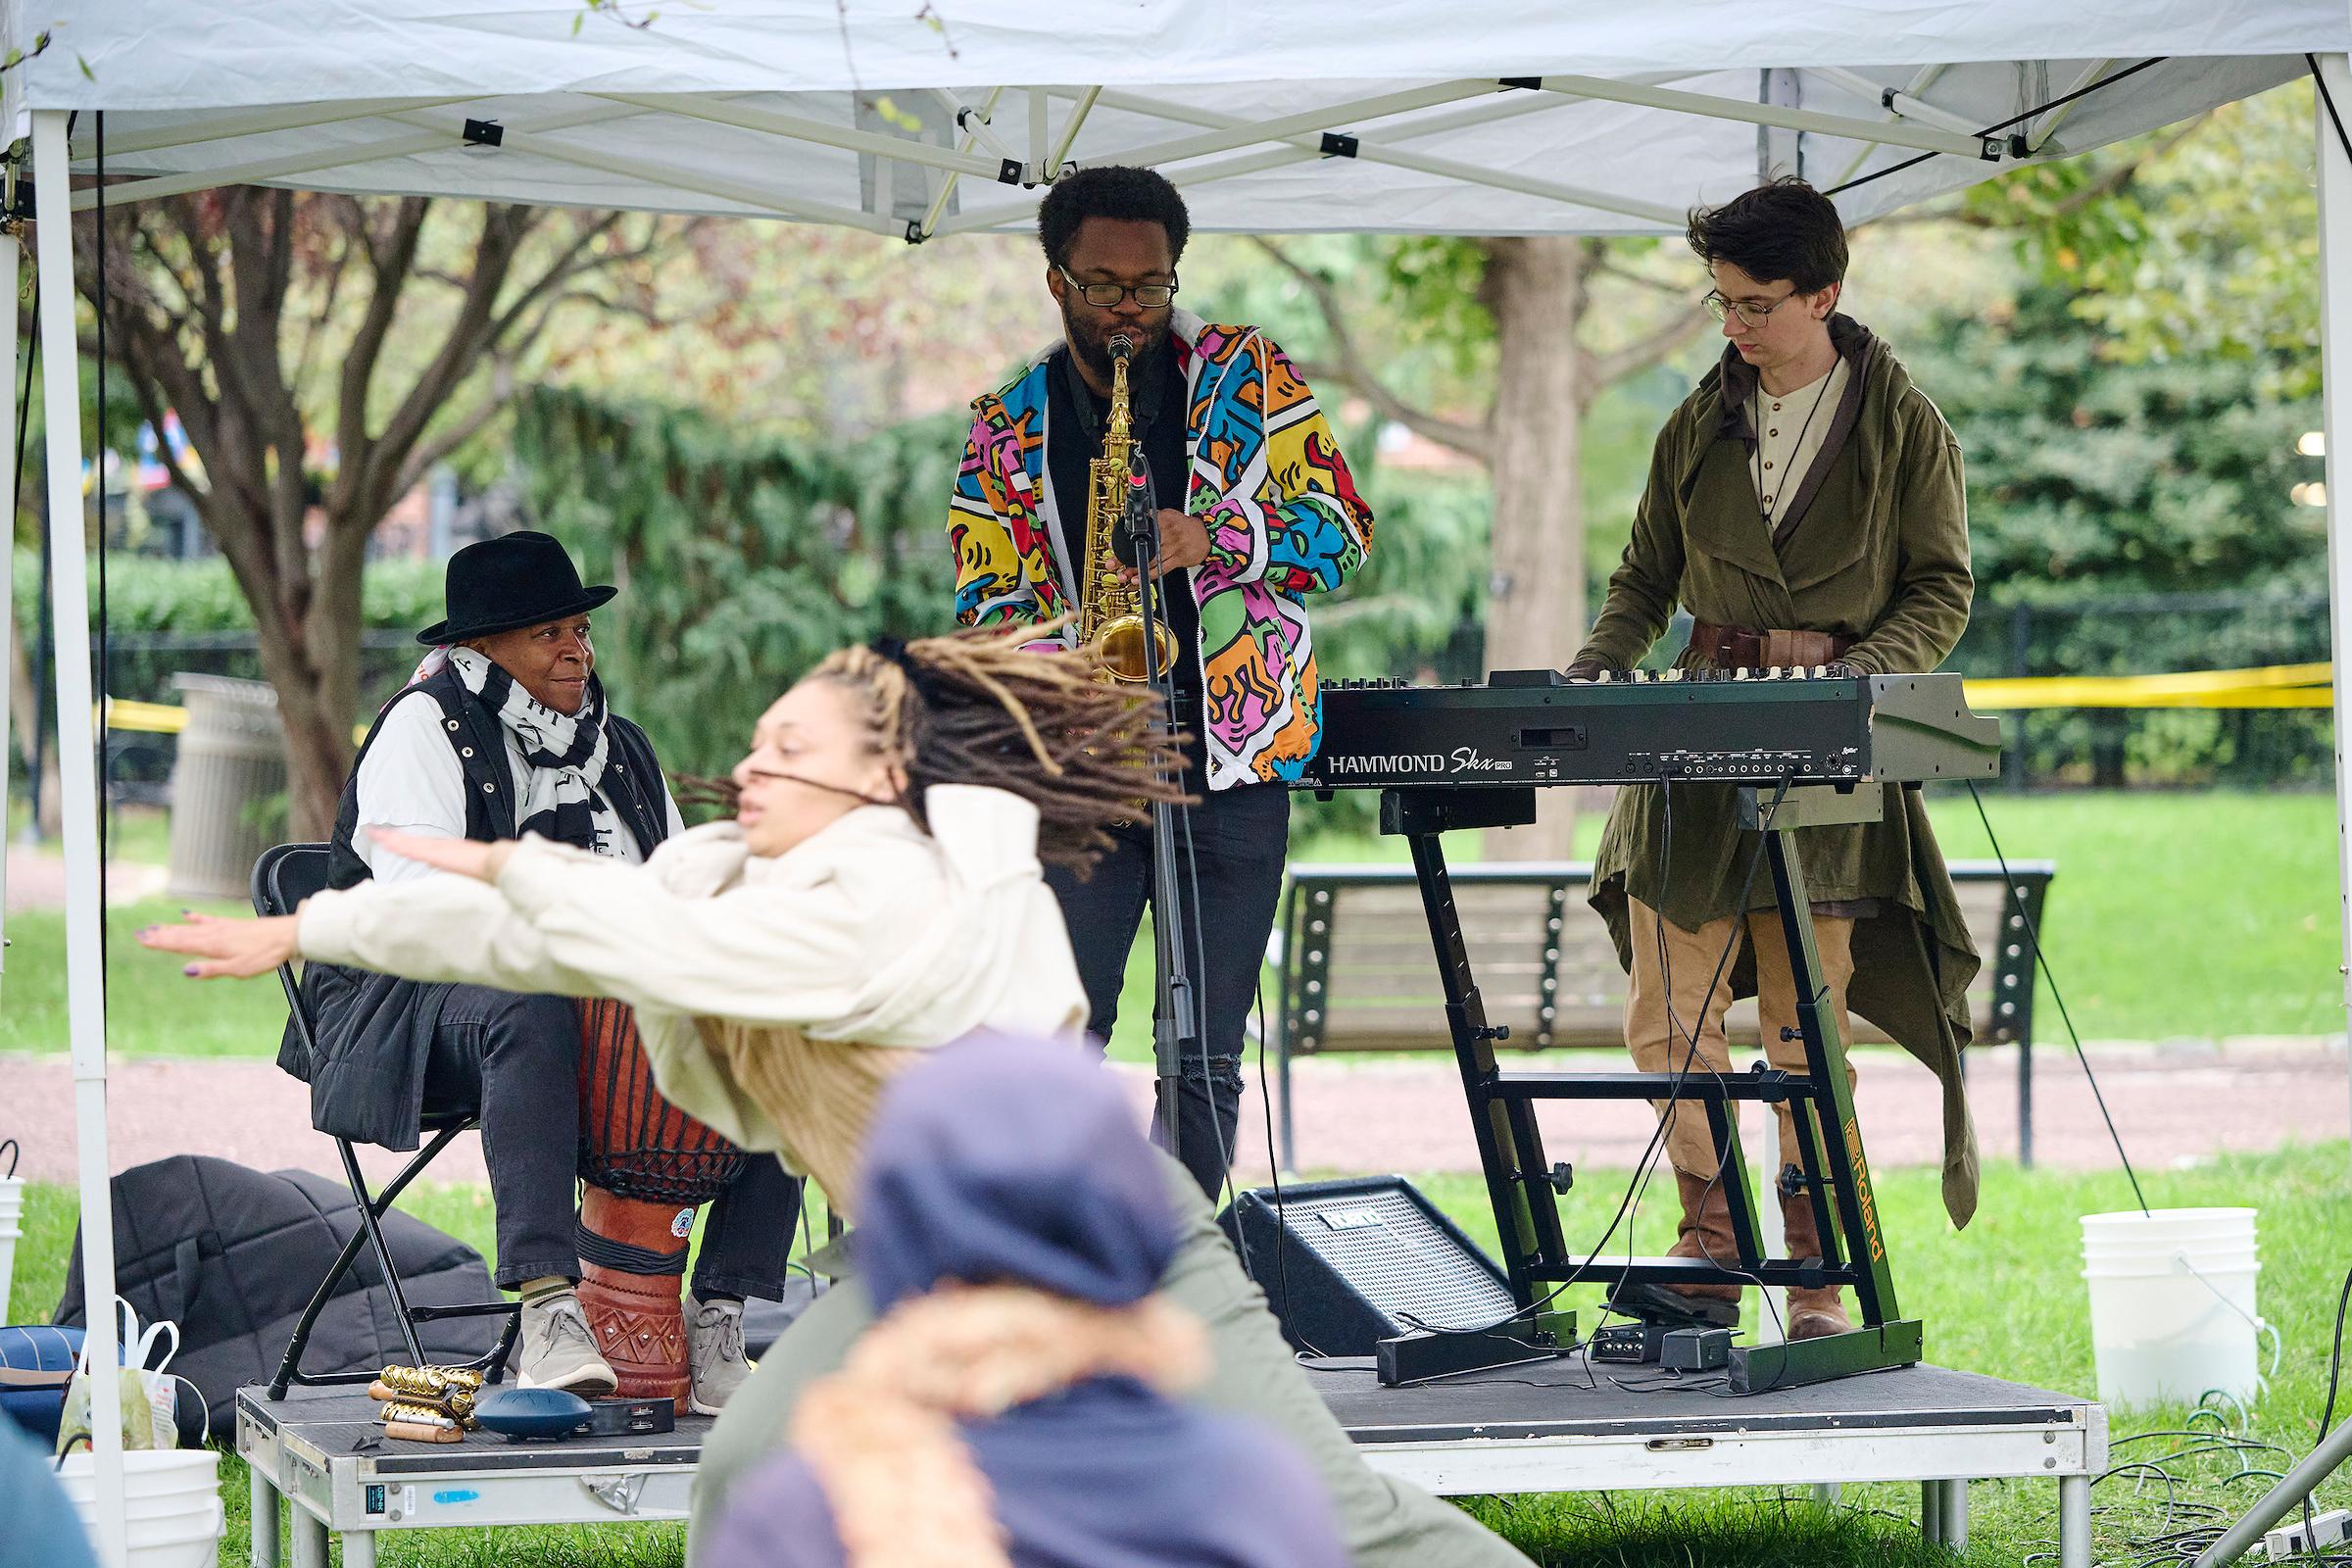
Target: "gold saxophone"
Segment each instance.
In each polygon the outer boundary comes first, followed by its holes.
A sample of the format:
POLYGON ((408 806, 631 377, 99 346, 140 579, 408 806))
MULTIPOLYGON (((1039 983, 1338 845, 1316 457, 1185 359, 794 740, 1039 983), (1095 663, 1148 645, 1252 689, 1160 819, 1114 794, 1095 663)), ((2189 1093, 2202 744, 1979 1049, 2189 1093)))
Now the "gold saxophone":
POLYGON ((1116 538, 1128 503, 1135 444, 1131 431, 1128 372, 1130 348, 1123 336, 1112 340, 1112 389, 1105 432, 1100 457, 1090 464, 1086 542, 1077 629, 1080 644, 1096 653, 1104 680, 1134 685, 1166 673, 1176 654, 1174 638, 1163 622, 1154 626, 1148 651, 1137 585, 1122 575, 1116 538))

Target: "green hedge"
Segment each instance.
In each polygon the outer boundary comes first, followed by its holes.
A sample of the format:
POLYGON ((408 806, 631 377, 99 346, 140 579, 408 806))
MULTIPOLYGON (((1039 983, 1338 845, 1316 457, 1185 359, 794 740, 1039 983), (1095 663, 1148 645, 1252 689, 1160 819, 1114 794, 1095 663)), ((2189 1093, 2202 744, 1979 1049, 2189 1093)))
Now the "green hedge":
MULTIPOLYGON (((252 632, 254 618, 224 558, 178 561, 117 553, 107 558, 107 620, 113 634, 252 632)), ((413 629, 429 623, 442 615, 443 564, 401 559, 369 562, 364 577, 364 620, 368 629, 413 629)), ((14 605, 21 628, 36 625, 41 588, 38 553, 19 547, 15 556, 14 605)), ((97 613, 94 563, 90 586, 92 615, 97 613)))

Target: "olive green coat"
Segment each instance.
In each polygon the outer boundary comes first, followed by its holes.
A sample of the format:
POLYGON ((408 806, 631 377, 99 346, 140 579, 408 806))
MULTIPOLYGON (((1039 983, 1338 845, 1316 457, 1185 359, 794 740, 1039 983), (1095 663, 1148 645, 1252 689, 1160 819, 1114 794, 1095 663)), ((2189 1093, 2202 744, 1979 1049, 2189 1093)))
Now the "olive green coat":
MULTIPOLYGON (((1730 349, 1661 430, 1630 541, 1592 635, 1578 657, 1632 667, 1665 629, 1678 601, 1696 619, 1742 628, 1821 630, 1859 638, 1844 660, 1866 673, 1926 672, 1947 656, 1965 628, 1972 595, 1961 453, 1941 416, 1887 348, 1848 317, 1831 318, 1832 339, 1853 370, 1819 460, 1777 533, 1764 521, 1749 466, 1754 437, 1743 406, 1756 374, 1730 349)), ((1810 897, 1817 905, 1868 901, 1854 930, 1849 1004, 1933 1069, 1942 1084, 1945 1207, 1962 1226, 1974 1212, 1979 1171, 1958 1058, 1972 1032, 1964 993, 1980 965, 1919 793, 1888 786, 1885 820, 1873 826, 1807 829, 1797 839, 1810 897)), ((1673 785, 1670 864, 1664 791, 1639 786, 1620 790, 1595 861, 1592 904, 1609 922, 1630 968, 1627 898, 1639 899, 1687 930, 1737 911, 1744 883, 1748 909, 1773 906, 1769 869, 1746 878, 1758 836, 1737 828, 1732 786, 1694 783, 1673 785)), ((1743 956, 1734 995, 1753 994, 1753 960, 1743 956)))

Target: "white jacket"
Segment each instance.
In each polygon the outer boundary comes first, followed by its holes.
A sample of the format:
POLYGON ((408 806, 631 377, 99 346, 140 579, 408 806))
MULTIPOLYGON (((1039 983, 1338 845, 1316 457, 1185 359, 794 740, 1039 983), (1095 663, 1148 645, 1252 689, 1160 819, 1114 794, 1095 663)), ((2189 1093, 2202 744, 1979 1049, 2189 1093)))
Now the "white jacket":
POLYGON ((517 992, 610 997, 632 1004, 661 1090, 672 1102, 746 1148, 792 1153, 771 1120, 713 1060, 696 1018, 794 1029, 812 1039, 879 1047, 933 1048, 982 1028, 1033 1036, 1077 1035, 1089 1013, 1058 905, 1041 877, 1035 807, 1004 790, 939 785, 926 792, 927 834, 899 807, 858 808, 779 858, 752 858, 735 822, 711 823, 666 841, 639 867, 535 838, 523 839, 493 885, 451 874, 318 894, 301 907, 297 938, 302 956, 422 981, 471 983, 517 992))

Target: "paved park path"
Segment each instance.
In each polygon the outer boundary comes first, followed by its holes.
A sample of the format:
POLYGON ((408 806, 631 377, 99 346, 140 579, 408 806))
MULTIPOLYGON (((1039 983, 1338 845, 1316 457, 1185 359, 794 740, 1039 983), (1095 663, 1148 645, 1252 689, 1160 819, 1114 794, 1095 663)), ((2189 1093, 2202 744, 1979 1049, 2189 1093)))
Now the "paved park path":
MULTIPOLYGON (((2352 1124, 2352 1096, 2341 1043, 2295 1040, 2235 1042, 2224 1048, 2093 1047, 2092 1063, 2135 1163, 2150 1170, 2225 1152, 2264 1152, 2287 1142, 2344 1138, 2352 1124)), ((110 1163, 116 1171, 175 1152, 210 1153, 266 1169, 294 1164, 335 1174, 334 1146, 309 1126, 306 1088, 260 1059, 132 1060, 114 1062, 109 1087, 110 1163)), ((1414 1056, 1361 1065, 1315 1060, 1298 1066, 1298 1163, 1309 1172, 1474 1171, 1478 1165, 1457 1075, 1446 1058, 1414 1056)), ((15 1137, 24 1146, 24 1176, 71 1182, 74 1173, 71 1075, 66 1057, 0 1054, 0 1138, 15 1137)), ((1873 1051, 1860 1056, 1859 1102, 1874 1164, 1932 1165, 1938 1154, 1938 1103, 1933 1077, 1897 1053, 1873 1051)), ((2034 1109, 2037 1163, 2067 1170, 2110 1168, 2115 1158, 2079 1064, 2067 1051, 2037 1052, 2034 1109)), ((1545 1106, 1541 1114, 1549 1154, 1591 1168, 1628 1167, 1640 1156, 1653 1124, 1643 1105, 1545 1106)), ((1977 1058, 1971 1078, 1980 1146, 1987 1158, 2013 1157, 2017 1148, 2016 1054, 2001 1048, 1977 1058)), ((1240 1166, 1244 1179, 1262 1178, 1269 1160, 1254 1072, 1246 1103, 1240 1166)), ((436 1161, 435 1180, 483 1181, 477 1142, 469 1133, 436 1161)), ((1117 1067, 1141 1114, 1149 1102, 1150 1081, 1142 1068, 1117 1067)), ((368 1150, 363 1164, 377 1174, 397 1168, 398 1156, 368 1150)), ((1571 1065, 1607 1066, 1599 1053, 1581 1053, 1571 1065)))

